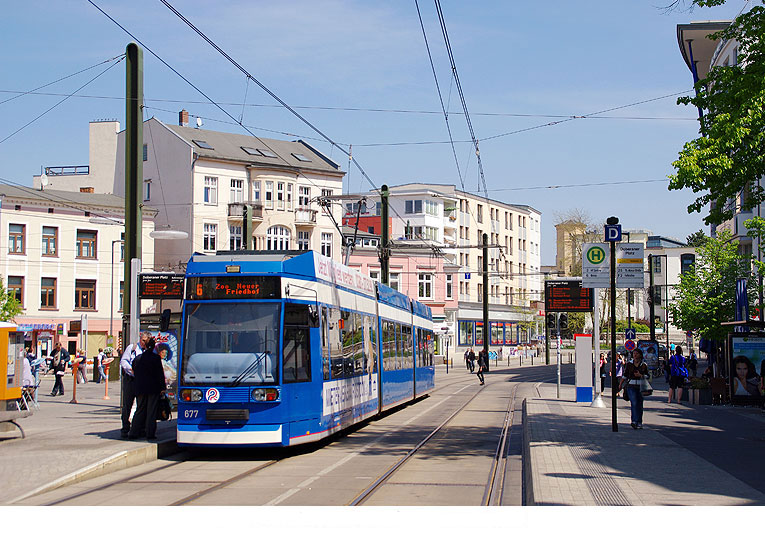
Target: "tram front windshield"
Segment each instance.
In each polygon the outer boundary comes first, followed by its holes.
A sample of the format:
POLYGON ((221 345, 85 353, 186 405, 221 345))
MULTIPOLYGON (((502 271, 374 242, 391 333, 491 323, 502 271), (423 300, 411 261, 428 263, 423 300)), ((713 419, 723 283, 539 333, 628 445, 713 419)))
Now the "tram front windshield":
POLYGON ((187 306, 181 376, 181 385, 210 385, 229 386, 270 384, 278 382, 278 356, 280 313, 280 303, 251 303, 231 302, 227 303, 201 303, 187 306))

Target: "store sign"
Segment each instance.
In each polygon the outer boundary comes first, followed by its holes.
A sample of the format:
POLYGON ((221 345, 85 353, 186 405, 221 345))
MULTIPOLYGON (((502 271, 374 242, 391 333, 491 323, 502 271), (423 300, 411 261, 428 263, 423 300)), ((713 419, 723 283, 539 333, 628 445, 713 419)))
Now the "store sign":
POLYGON ((28 332, 40 330, 49 331, 55 330, 56 325, 49 323, 23 323, 17 325, 17 330, 23 332, 28 332))
POLYGON ((80 333, 82 329, 82 324, 81 320, 71 320, 69 323, 69 328, 68 330, 69 334, 73 334, 80 333))

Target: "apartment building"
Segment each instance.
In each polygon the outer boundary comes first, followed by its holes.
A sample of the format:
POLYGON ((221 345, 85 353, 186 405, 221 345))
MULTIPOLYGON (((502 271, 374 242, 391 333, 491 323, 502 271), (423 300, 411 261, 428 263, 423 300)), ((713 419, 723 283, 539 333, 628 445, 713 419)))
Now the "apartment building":
MULTIPOLYGON (((539 319, 529 303, 541 299, 540 247, 541 213, 528 206, 508 204, 460 191, 451 185, 414 183, 389 187, 391 255, 390 283, 413 298, 423 301, 432 308, 437 331, 442 332, 441 347, 448 341, 451 347, 482 344, 483 323, 482 242, 484 232, 489 236, 490 308, 492 343, 498 345, 523 341, 536 334, 536 327, 529 333, 527 325, 539 319)), ((369 251, 361 252, 357 246, 350 258, 350 264, 358 266, 372 276, 379 270, 379 260, 369 251)), ((377 192, 369 192, 366 212, 360 219, 359 229, 376 230, 374 219, 380 212, 374 199, 377 192)), ((355 225, 355 204, 348 201, 344 218, 346 225, 355 225)))
MULTIPOLYGON (((116 346, 121 328, 124 273, 122 259, 124 223, 124 199, 115 195, 28 188, 20 186, 0 185, 0 242, 8 244, 0 248, 0 265, 6 288, 22 303, 23 313, 14 319, 25 334, 25 344, 39 355, 48 354, 57 340, 71 351, 87 346, 87 354, 92 357, 99 347, 106 347, 108 335, 114 335, 116 346), (83 317, 87 323, 87 337, 83 337, 83 317)), ((153 243, 149 234, 154 228, 155 209, 143 209, 143 268, 150 271, 153 266, 153 243)))

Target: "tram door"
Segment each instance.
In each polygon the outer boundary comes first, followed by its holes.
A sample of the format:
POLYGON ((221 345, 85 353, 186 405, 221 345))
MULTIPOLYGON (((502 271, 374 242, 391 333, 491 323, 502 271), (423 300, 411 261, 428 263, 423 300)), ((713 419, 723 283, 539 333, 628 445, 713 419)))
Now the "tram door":
MULTIPOLYGON (((311 328, 318 325, 318 317, 315 310, 310 310, 308 305, 296 304, 287 304, 285 308, 285 322, 283 332, 283 375, 284 389, 286 394, 292 421, 303 421, 319 417, 321 406, 321 395, 312 381, 311 356, 311 328)), ((322 380, 317 380, 320 385, 322 380)))

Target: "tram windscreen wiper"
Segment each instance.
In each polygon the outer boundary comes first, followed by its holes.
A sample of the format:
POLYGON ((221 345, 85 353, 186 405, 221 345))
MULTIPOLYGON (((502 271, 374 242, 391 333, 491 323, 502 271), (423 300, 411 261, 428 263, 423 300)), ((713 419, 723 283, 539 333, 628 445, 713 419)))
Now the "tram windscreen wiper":
POLYGON ((264 360, 267 355, 269 355, 269 351, 263 353, 252 362, 231 382, 230 386, 234 387, 239 385, 249 373, 250 373, 257 367, 260 362, 264 360))

